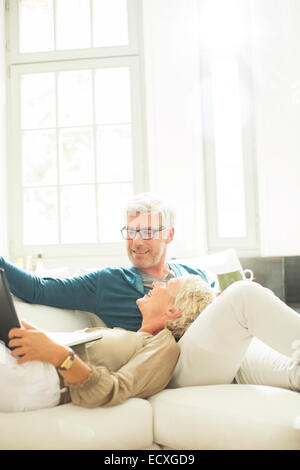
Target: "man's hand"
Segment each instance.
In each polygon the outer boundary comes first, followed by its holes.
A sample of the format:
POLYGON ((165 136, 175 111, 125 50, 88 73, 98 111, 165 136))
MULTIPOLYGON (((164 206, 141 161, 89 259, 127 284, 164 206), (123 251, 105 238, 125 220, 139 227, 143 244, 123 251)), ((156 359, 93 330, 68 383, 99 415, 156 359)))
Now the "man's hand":
POLYGON ((10 339, 8 344, 9 348, 13 348, 12 355, 19 358, 17 362, 18 364, 22 364, 28 361, 37 361, 48 362, 52 364, 56 367, 60 365, 67 356, 69 352, 68 348, 58 344, 53 341, 43 332, 25 321, 21 321, 24 328, 15 328, 11 329, 8 335, 10 339))

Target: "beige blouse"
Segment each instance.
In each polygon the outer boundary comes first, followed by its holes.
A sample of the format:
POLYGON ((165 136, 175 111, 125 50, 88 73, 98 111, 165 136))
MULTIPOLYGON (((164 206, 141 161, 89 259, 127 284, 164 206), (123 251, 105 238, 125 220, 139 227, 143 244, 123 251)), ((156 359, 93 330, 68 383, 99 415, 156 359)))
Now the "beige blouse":
POLYGON ((68 388, 72 402, 77 405, 90 408, 101 406, 110 406, 119 404, 131 397, 147 398, 165 388, 170 380, 179 355, 179 348, 171 332, 165 329, 154 336, 149 333, 141 332, 133 332, 117 328, 112 329, 102 328, 103 334, 102 339, 75 347, 74 350, 78 356, 92 368, 92 372, 86 381, 76 385, 70 384, 64 379, 64 383, 68 388))

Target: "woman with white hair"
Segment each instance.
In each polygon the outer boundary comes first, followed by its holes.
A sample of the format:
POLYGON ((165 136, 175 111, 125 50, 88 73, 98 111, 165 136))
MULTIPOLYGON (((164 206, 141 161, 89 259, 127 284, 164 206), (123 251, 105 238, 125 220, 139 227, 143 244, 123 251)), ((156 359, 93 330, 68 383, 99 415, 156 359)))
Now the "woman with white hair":
MULTIPOLYGON (((178 332, 176 326, 176 320, 181 318, 183 312, 173 305, 180 284, 174 279, 167 284, 159 283, 146 295, 137 301, 143 319, 141 327, 138 332, 119 329, 101 328, 102 338, 91 343, 74 347, 74 351, 51 340, 46 333, 22 320, 23 328, 14 328, 9 333, 10 340, 8 344, 12 351, 0 344, 0 410, 5 411, 24 411, 54 406, 71 401, 78 406, 91 407, 116 405, 131 397, 147 397, 165 388, 170 380, 179 354, 179 348, 172 333, 183 332, 183 324, 178 325, 178 332), (165 327, 168 321, 171 321, 169 328, 165 327)), ((187 314, 184 320, 185 329, 195 316, 187 314)), ((208 302, 204 302, 200 308, 205 308, 208 302)), ((207 290, 208 284, 203 282, 203 287, 207 290)))
POLYGON ((278 352, 284 366, 281 371, 274 368, 273 384, 300 391, 300 359, 293 356, 293 345, 300 337, 300 317, 270 291, 255 283, 240 281, 227 288, 221 295, 216 297, 211 287, 198 276, 189 276, 170 280, 166 283, 154 282, 152 291, 136 301, 143 318, 141 329, 137 333, 116 329, 103 329, 103 338, 74 352, 54 342, 43 332, 39 331, 24 323, 25 329, 11 329, 9 347, 14 348, 8 361, 0 366, 0 375, 4 381, 0 391, 0 404, 7 410, 33 409, 46 406, 53 406, 68 401, 85 407, 109 406, 121 403, 130 397, 148 397, 167 386, 174 387, 228 383, 232 383, 239 369, 251 340, 256 337, 278 352), (38 374, 31 374, 35 367, 42 367, 46 363, 49 368, 47 390, 53 390, 47 405, 44 394, 40 402, 38 383, 45 390, 45 374, 37 381, 38 374), (24 378, 16 373, 18 367, 27 367, 24 378), (68 392, 62 401, 60 397, 62 385, 68 392), (30 379, 35 388, 34 395, 30 388, 30 379), (11 373, 14 367, 15 374, 11 373))

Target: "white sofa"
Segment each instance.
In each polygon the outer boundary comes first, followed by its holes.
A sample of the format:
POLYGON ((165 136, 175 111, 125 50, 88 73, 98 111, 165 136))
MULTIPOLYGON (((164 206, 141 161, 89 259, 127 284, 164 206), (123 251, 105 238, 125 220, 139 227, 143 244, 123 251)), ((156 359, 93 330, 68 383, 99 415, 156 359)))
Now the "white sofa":
MULTIPOLYGON (((165 449, 180 450, 213 449, 220 450, 269 449, 276 450, 283 449, 300 450, 300 393, 267 386, 243 385, 213 385, 164 390, 147 400, 134 398, 118 406, 107 408, 87 409, 68 404, 53 408, 21 413, 0 413, 0 449, 51 449, 154 450, 165 449)), ((71 311, 36 305, 32 305, 16 300, 16 307, 20 316, 37 325, 50 331, 70 331, 89 326, 101 325, 101 321, 94 315, 84 312, 71 311)), ((210 256, 210 269, 215 271, 219 269, 218 263, 210 256)), ((197 264, 203 260, 193 260, 197 264)))

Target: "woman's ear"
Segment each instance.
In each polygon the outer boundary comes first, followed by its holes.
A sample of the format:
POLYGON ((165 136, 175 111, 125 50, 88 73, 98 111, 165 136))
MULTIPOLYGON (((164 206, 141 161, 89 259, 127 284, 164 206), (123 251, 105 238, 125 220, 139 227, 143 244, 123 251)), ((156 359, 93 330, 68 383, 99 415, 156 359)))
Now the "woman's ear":
POLYGON ((167 311, 167 319, 171 320, 174 319, 181 317, 183 313, 183 310, 178 310, 174 308, 169 308, 167 311))

